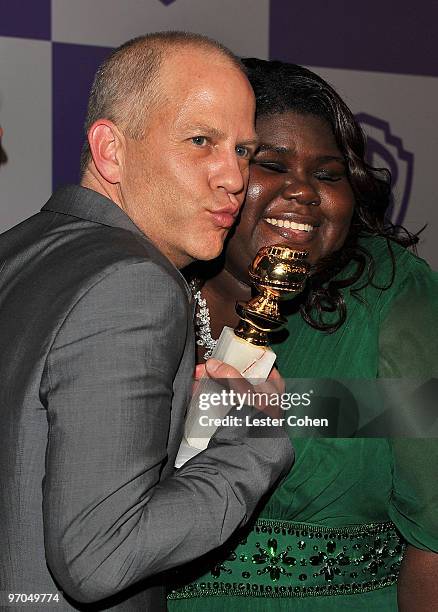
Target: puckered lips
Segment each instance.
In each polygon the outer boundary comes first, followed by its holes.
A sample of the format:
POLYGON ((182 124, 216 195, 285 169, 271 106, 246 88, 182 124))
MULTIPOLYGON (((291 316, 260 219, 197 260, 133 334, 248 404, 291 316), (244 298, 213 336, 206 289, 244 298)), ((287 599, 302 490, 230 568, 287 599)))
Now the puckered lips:
POLYGON ((228 194, 230 199, 230 204, 225 205, 220 208, 208 211, 214 224, 218 227, 228 229, 235 223, 238 214, 240 209, 240 205, 236 197, 232 194, 228 194))
POLYGON ((306 243, 311 241, 314 237, 320 224, 317 220, 309 216, 300 215, 288 213, 276 214, 268 214, 261 219, 266 227, 267 224, 270 231, 293 243, 306 243))

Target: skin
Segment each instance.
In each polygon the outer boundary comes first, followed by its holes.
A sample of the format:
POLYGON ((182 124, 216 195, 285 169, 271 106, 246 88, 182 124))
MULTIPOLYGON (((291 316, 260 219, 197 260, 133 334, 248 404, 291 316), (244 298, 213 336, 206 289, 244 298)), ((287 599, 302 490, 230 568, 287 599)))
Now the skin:
POLYGON ((259 118, 256 129, 262 145, 253 162, 250 186, 238 228, 227 248, 226 268, 243 280, 247 279, 246 269, 253 257, 262 246, 283 242, 294 248, 308 250, 308 260, 313 264, 342 246, 348 232, 354 205, 354 197, 346 173, 343 158, 337 146, 330 126, 322 119, 309 115, 299 115, 292 112, 259 118), (267 218, 313 225, 312 232, 270 225, 266 222, 267 218))
POLYGON ((237 227, 227 244, 224 268, 218 275, 206 283, 204 290, 209 305, 219 316, 212 316, 214 334, 218 335, 225 324, 234 326, 238 319, 234 311, 234 300, 248 300, 251 294, 247 270, 249 265, 261 247, 280 243, 309 252, 308 260, 313 264, 341 247, 348 233, 354 206, 354 196, 346 174, 344 161, 335 141, 331 128, 325 120, 311 115, 288 113, 260 117, 257 122, 257 131, 261 146, 253 161, 247 196, 237 227), (273 219, 311 225, 314 229, 306 231, 271 225, 265 219, 273 219), (227 296, 226 303, 221 296, 227 296))
POLYGON ((402 563, 400 575, 398 582, 398 604, 400 612, 415 612, 430 611, 438 609, 438 583, 437 579, 438 571, 438 554, 417 549, 411 546, 408 546, 402 563))
MULTIPOLYGON (((225 325, 234 327, 238 321, 234 305, 237 300, 247 300, 252 296, 248 283, 247 267, 262 246, 283 242, 294 248, 304 248, 309 251, 309 260, 315 264, 323 257, 340 248, 346 238, 354 206, 354 198, 342 163, 334 159, 320 160, 329 157, 341 157, 330 128, 326 122, 314 117, 288 113, 279 115, 261 117, 256 124, 262 150, 256 155, 252 165, 247 197, 236 230, 227 243, 224 268, 214 277, 206 281, 202 292, 210 308, 212 335, 216 339, 225 325), (283 217, 317 220, 319 226, 317 232, 301 235, 293 231, 268 225, 264 218, 283 217), (276 148, 287 149, 280 153, 276 148)), ((398 604, 401 612, 411 612, 438 609, 438 554, 421 550, 408 545, 402 563, 398 585, 398 604)), ((198 347, 198 361, 202 361, 204 350, 198 347)))
MULTIPOLYGON (((207 260, 217 257, 221 253, 225 239, 237 216, 245 196, 249 175, 249 162, 258 145, 254 126, 255 103, 253 91, 243 73, 221 55, 189 47, 167 54, 160 71, 160 106, 145 119, 143 140, 135 140, 127 137, 121 127, 106 119, 97 120, 90 128, 88 136, 92 157, 81 184, 107 197, 117 204, 168 258, 179 269, 196 259, 207 260)), ((233 385, 243 384, 243 379, 234 368, 212 359, 206 370, 210 378, 231 379, 233 385)), ((285 383, 274 369, 262 387, 266 393, 282 393, 285 383)), ((269 406, 258 406, 269 411, 269 406)))
POLYGON ((236 218, 245 196, 249 173, 249 161, 257 145, 254 127, 254 96, 246 77, 230 62, 218 54, 194 48, 184 48, 167 55, 160 72, 160 104, 145 120, 145 136, 141 141, 128 138, 119 127, 105 119, 97 121, 90 129, 88 136, 93 159, 84 176, 82 184, 108 197, 121 207, 136 224, 179 269, 196 259, 207 260, 217 257, 222 250, 224 241, 236 218))

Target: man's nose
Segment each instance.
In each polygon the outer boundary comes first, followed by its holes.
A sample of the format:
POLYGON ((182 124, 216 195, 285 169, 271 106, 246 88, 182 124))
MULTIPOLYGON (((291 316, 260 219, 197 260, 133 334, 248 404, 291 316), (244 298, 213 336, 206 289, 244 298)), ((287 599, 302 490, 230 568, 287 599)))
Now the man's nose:
POLYGON ((217 160, 211 176, 211 187, 214 189, 222 188, 228 193, 238 194, 243 191, 246 186, 248 178, 249 170, 248 164, 245 160, 239 159, 234 149, 232 152, 223 152, 217 160))

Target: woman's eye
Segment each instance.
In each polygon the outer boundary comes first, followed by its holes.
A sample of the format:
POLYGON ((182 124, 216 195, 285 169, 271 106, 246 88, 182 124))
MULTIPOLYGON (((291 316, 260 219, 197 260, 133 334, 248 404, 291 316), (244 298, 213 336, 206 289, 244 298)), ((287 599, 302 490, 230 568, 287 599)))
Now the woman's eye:
POLYGON ((192 137, 191 139, 193 143, 194 144, 198 146, 205 146, 207 143, 207 137, 203 136, 194 136, 196 137, 192 137))
POLYGON ((273 162, 257 161, 253 162, 258 166, 262 167, 263 168, 272 172, 281 173, 285 173, 289 170, 283 165, 278 163, 273 162))
POLYGON ((249 157, 250 153, 248 148, 244 146, 240 145, 237 145, 235 149, 238 157, 243 157, 241 158, 249 157))
POLYGON ((325 171, 320 171, 315 173, 315 177, 318 179, 323 181, 334 182, 340 181, 343 177, 343 175, 338 173, 333 173, 325 171))
POLYGON ((330 183, 335 183, 341 180, 346 175, 340 170, 318 170, 315 174, 316 178, 321 181, 327 181, 330 183))

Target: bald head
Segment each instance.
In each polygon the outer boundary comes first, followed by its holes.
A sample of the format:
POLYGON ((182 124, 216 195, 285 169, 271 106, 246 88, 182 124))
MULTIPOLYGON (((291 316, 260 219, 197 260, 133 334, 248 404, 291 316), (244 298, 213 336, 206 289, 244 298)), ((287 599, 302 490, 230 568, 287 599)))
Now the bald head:
MULTIPOLYGON (((153 33, 130 40, 114 51, 111 55, 99 68, 96 74, 90 95, 85 126, 86 134, 95 121, 101 118, 108 119, 114 123, 130 138, 139 139, 143 137, 148 114, 163 104, 171 93, 169 76, 178 75, 178 66, 182 64, 178 57, 180 53, 186 51, 229 64, 241 72, 245 70, 239 59, 228 49, 210 38, 192 33, 175 31, 153 33), (161 77, 163 68, 167 75, 166 84, 161 77)), ((91 155, 88 142, 85 142, 81 158, 81 169, 83 173, 90 162, 91 155)))

